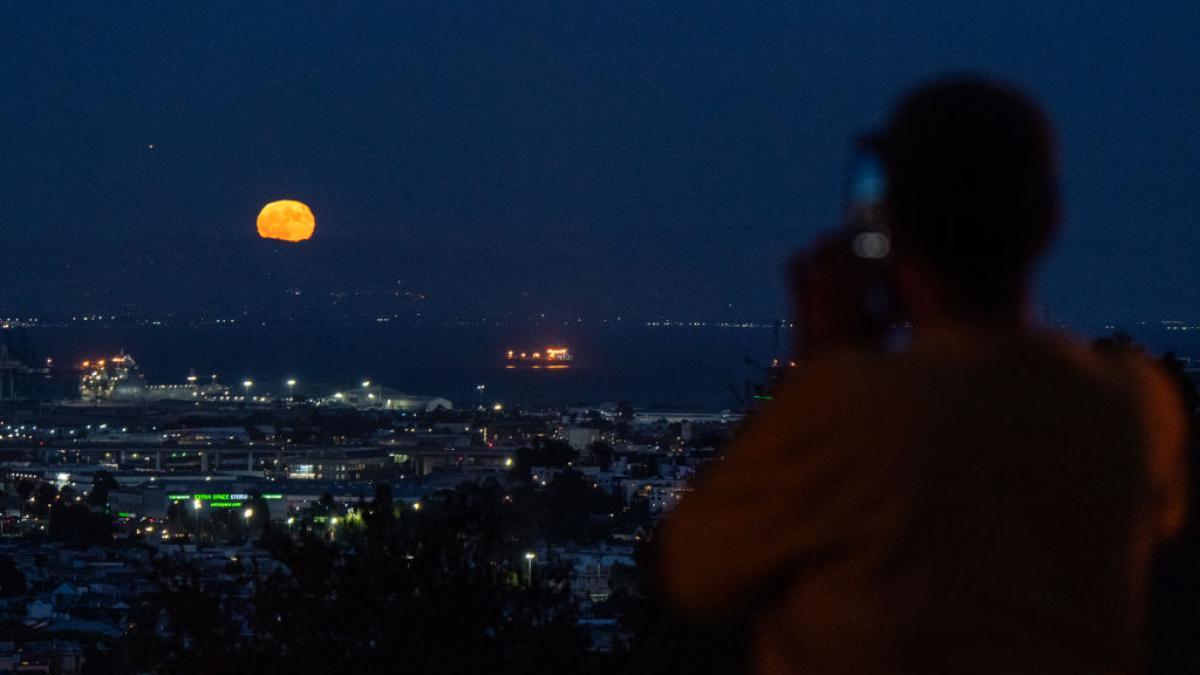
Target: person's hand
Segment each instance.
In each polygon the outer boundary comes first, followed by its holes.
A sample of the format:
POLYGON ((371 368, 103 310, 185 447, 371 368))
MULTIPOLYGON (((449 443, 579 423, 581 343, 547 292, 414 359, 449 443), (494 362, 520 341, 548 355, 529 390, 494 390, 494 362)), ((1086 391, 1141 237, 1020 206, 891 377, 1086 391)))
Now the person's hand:
POLYGON ((797 325, 795 353, 802 358, 808 358, 831 349, 852 344, 869 347, 881 347, 886 327, 886 317, 879 307, 871 307, 870 302, 879 302, 878 296, 884 284, 882 268, 877 261, 864 260, 854 254, 849 233, 840 232, 824 237, 794 256, 788 267, 797 325))

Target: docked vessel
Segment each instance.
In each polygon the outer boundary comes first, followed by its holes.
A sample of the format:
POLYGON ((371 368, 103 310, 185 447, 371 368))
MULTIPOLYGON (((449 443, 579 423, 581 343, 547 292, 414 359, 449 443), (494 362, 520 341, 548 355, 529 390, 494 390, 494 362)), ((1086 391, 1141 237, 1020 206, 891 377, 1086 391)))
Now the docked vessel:
POLYGON ((507 350, 506 355, 505 368, 510 369, 524 368, 539 369, 564 369, 569 368, 574 358, 568 347, 548 347, 542 350, 534 351, 527 351, 507 350))
POLYGON ((84 361, 81 365, 83 372, 80 385, 80 397, 84 402, 93 403, 127 400, 145 399, 146 383, 136 361, 123 352, 108 359, 101 359, 84 361))
POLYGON ((98 405, 117 405, 153 402, 177 401, 182 402, 212 401, 229 399, 229 386, 217 383, 215 374, 209 384, 199 384, 195 373, 189 374, 186 384, 149 385, 139 366, 132 356, 122 351, 118 355, 105 359, 89 360, 82 362, 79 392, 81 401, 85 404, 98 405))

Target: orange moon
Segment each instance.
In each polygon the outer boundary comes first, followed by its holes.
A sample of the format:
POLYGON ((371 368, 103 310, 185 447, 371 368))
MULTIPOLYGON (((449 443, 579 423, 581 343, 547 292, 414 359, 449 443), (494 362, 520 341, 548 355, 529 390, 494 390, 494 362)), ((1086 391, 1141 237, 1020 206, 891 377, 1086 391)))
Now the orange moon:
POLYGON ((291 242, 298 242, 310 239, 315 229, 315 218, 308 206, 301 202, 292 200, 280 200, 265 204, 257 218, 257 232, 261 238, 274 239, 291 242))

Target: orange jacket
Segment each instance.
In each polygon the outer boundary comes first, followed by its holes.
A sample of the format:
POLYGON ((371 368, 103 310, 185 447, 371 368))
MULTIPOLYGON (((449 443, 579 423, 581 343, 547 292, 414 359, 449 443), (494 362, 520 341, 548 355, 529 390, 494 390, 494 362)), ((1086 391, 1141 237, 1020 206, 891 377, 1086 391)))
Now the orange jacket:
POLYGON ((661 531, 662 574, 667 593, 683 610, 702 617, 748 611, 755 617, 755 669, 762 673, 1137 673, 1143 666, 1144 599, 1153 548, 1182 527, 1186 498, 1186 419, 1174 386, 1150 361, 1131 355, 1103 355, 1060 338, 1034 333, 1002 335, 964 330, 922 336, 904 355, 876 355, 847 350, 820 357, 780 387, 775 400, 742 434, 728 454, 683 501, 661 531))

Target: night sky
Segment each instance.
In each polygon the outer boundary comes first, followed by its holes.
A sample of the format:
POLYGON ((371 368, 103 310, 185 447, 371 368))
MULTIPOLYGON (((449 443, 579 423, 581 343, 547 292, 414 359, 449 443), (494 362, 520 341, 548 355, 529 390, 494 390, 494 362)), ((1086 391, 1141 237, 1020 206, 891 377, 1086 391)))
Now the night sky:
POLYGON ((5 3, 0 15, 0 235, 4 250, 0 310, 258 311, 292 287, 318 305, 329 292, 399 289, 428 295, 427 311, 439 316, 528 315, 770 319, 786 308, 780 269, 784 256, 836 221, 847 141, 855 133, 879 124, 899 91, 945 70, 981 70, 1023 83, 1050 109, 1062 136, 1068 226, 1043 277, 1040 299, 1053 315, 1072 320, 1199 317, 1200 205, 1194 193, 1200 166, 1200 7, 1199 3, 954 3, 768 3, 459 2, 397 3, 5 3), (317 236, 303 245, 259 241, 253 221, 263 203, 284 197, 305 201, 317 215, 317 236))

